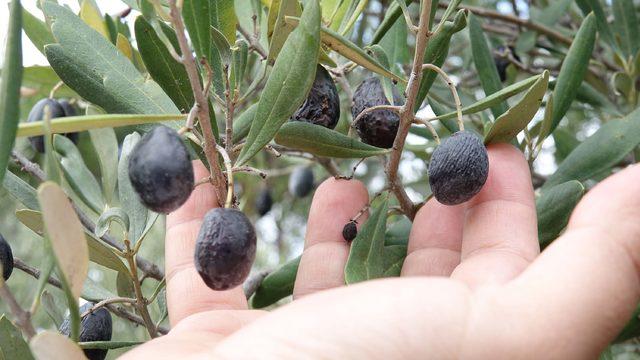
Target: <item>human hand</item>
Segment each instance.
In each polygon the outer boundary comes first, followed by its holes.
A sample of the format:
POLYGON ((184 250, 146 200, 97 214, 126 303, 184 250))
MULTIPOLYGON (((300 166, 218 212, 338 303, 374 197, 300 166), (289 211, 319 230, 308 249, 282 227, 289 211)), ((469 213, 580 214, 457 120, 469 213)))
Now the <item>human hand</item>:
MULTIPOLYGON (((183 207, 168 217, 166 243, 167 297, 172 331, 168 335, 150 342, 126 354, 126 359, 233 358, 438 358, 595 358, 618 333, 627 321, 640 298, 639 260, 640 252, 640 167, 633 166, 611 177, 589 192, 577 207, 564 234, 539 255, 535 204, 528 166, 521 153, 509 145, 489 146, 490 174, 482 192, 466 204, 448 208, 431 199, 417 214, 410 237, 408 252, 400 278, 378 280, 344 287, 344 267, 348 254, 348 245, 340 235, 344 224, 368 202, 367 191, 360 182, 329 179, 317 189, 310 212, 305 244, 294 292, 294 302, 270 313, 249 310, 241 288, 216 293, 205 286, 194 268, 193 251, 202 216, 218 202, 211 187, 205 184, 197 188, 183 207)), ((205 177, 206 169, 197 164, 195 177, 205 177)))

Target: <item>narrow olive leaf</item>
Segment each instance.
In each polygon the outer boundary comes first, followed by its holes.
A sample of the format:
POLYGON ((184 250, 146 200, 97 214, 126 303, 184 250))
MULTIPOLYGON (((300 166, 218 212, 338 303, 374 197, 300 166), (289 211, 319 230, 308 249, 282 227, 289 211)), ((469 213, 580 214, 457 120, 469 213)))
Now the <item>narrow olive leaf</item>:
POLYGON ((640 143, 640 110, 636 110, 623 118, 609 121, 603 125, 590 137, 578 145, 560 165, 554 174, 549 177, 543 188, 547 188, 571 180, 584 181, 604 171, 613 167, 617 164, 640 143))
MULTIPOLYGON (((574 1, 572 0, 559 0, 557 1, 551 2, 537 15, 533 16, 533 20, 545 26, 552 27, 557 23, 562 16, 566 14, 569 8, 574 1)), ((521 34, 518 39, 516 45, 516 53, 527 53, 535 47, 536 42, 538 35, 537 31, 530 30, 521 34)))
POLYGON ((227 66, 229 70, 231 67, 232 59, 231 46, 223 34, 219 30, 214 27, 210 27, 212 41, 220 57, 223 67, 227 66))
POLYGON ((240 89, 246 71, 248 58, 248 53, 249 45, 245 40, 241 39, 236 41, 233 51, 232 71, 231 72, 233 81, 232 82, 232 87, 236 89, 240 89))
POLYGON ((80 12, 80 18, 88 25, 109 40, 109 35, 108 30, 102 16, 97 8, 93 5, 91 1, 86 1, 82 1, 80 12))
POLYGON ((407 245, 394 245, 392 246, 384 246, 384 268, 383 277, 399 277, 402 269, 403 264, 407 254, 407 245))
MULTIPOLYGON (((185 25, 197 56, 206 58, 213 71, 213 88, 218 95, 224 97, 224 92, 223 69, 219 54, 211 38, 211 27, 218 27, 218 8, 219 4, 233 4, 233 0, 210 1, 208 0, 185 0, 182 9, 182 15, 184 19, 185 25)), ((235 14, 230 15, 235 19, 235 14)))
POLYGON ((38 189, 38 197, 43 213, 44 224, 57 260, 58 267, 66 280, 65 282, 74 298, 79 298, 84 280, 87 276, 88 268, 88 249, 84 234, 83 228, 67 196, 59 186, 51 182, 44 182, 38 189))
MULTIPOLYGON (((128 273, 128 270, 118 255, 113 252, 111 248, 106 245, 100 240, 96 239, 93 234, 85 233, 85 238, 87 243, 89 254, 89 260, 105 267, 120 272, 128 273)), ((15 214, 17 219, 24 225, 35 233, 40 236, 44 236, 44 226, 42 214, 41 212, 27 209, 17 210, 15 214)))
MULTIPOLYGON (((391 3, 385 13, 385 17, 377 28, 372 38, 371 44, 377 44, 381 41, 394 25, 397 21, 402 15, 402 9, 395 0, 393 3, 391 3)), ((405 0, 405 4, 408 5, 411 3, 411 0, 405 0)))
POLYGON ((615 29, 615 33, 619 36, 621 47, 627 57, 633 57, 638 53, 640 42, 640 27, 636 13, 636 9, 632 0, 613 0, 612 3, 614 18, 613 25, 615 29))
POLYGON ((517 134, 524 130, 540 108, 545 93, 547 89, 549 77, 549 73, 546 69, 541 76, 527 92, 518 103, 509 109, 497 118, 484 138, 485 144, 490 144, 504 142, 509 143, 515 138, 517 134))
POLYGON ((117 297, 117 295, 110 291, 99 285, 88 277, 85 281, 83 289, 82 298, 89 301, 98 302, 103 300, 117 297))
MULTIPOLYGON (((59 118, 51 122, 51 132, 56 134, 74 132, 78 132, 91 129, 113 127, 120 127, 141 124, 163 123, 169 121, 186 119, 186 115, 178 114, 174 115, 158 114, 143 115, 113 114, 103 114, 99 115, 94 115, 78 116, 59 118)), ((35 136, 44 134, 44 128, 42 120, 37 122, 21 123, 18 128, 17 137, 35 136)))
POLYGON ((117 207, 112 207, 103 212, 100 216, 96 222, 96 226, 94 232, 95 236, 101 237, 105 235, 110 229, 111 222, 115 221, 119 223, 122 228, 125 232, 129 232, 129 220, 128 216, 121 208, 117 207))
POLYGON ((374 147, 364 143, 333 130, 318 125, 297 121, 295 122, 290 122, 282 126, 275 138, 276 143, 294 149, 307 152, 319 156, 339 158, 361 158, 385 154, 391 150, 374 147))
MULTIPOLYGON (((378 45, 372 45, 367 49, 382 66, 389 69, 391 68, 390 63, 389 57, 385 50, 382 46, 378 45)), ((383 91, 386 98, 389 104, 395 103, 393 93, 393 89, 395 85, 393 84, 392 80, 383 76, 377 75, 382 85, 383 91)))
POLYGON ((301 255, 284 264, 272 272, 263 280, 253 296, 251 298, 249 303, 251 307, 257 309, 267 307, 288 296, 292 295, 298 268, 300 263, 301 255))
MULTIPOLYGON (((499 91, 488 96, 468 106, 463 107, 462 110, 463 115, 473 114, 485 110, 514 96, 529 88, 540 79, 540 75, 535 75, 504 88, 499 91)), ((437 116, 436 119, 443 120, 455 119, 457 115, 456 111, 450 111, 437 116)))
POLYGON ((42 305, 50 319, 54 322, 54 324, 58 329, 64 320, 64 317, 61 311, 56 304, 55 297, 49 292, 45 290, 42 293, 40 297, 42 305))
POLYGON ((596 36, 596 21, 594 15, 592 14, 586 17, 577 33, 571 46, 562 64, 557 80, 553 94, 554 100, 553 119, 551 133, 556 128, 570 107, 577 94, 576 89, 580 86, 587 71, 589 63, 594 47, 596 36))
POLYGON ((134 27, 135 31, 137 46, 143 61, 150 75, 160 86, 171 99, 181 112, 187 112, 194 103, 194 99, 185 67, 174 59, 167 48, 151 25, 142 17, 136 18, 134 27))
MULTIPOLYGON (((49 63, 64 82, 86 100, 101 107, 109 113, 142 114, 179 114, 178 110, 171 100, 154 81, 145 79, 130 61, 118 51, 112 43, 87 25, 68 9, 51 2, 44 2, 43 10, 52 23, 52 32, 59 44, 46 45, 45 52, 49 63)), ((178 129, 181 124, 173 122, 168 124, 178 129)))
POLYGON ((300 4, 297 0, 279 0, 274 2, 269 13, 269 18, 271 21, 271 9, 276 13, 275 21, 273 24, 273 28, 270 28, 269 37, 270 41, 269 46, 269 52, 267 60, 270 64, 274 62, 281 50, 292 29, 286 24, 285 19, 288 16, 299 17, 302 11, 300 4), (273 5, 277 5, 277 8, 274 8, 273 5))
MULTIPOLYGON (((392 65, 390 69, 392 72, 397 68, 401 71, 401 65, 407 63, 410 59, 409 47, 407 43, 408 35, 407 25, 403 17, 400 17, 381 40, 380 45, 385 49, 389 56, 390 65, 392 65), (400 65, 395 67, 393 65, 400 65)), ((397 75, 402 73, 396 71, 397 75)))
POLYGON ((85 164, 80 152, 71 139, 64 136, 56 135, 53 142, 55 152, 64 176, 67 181, 75 193, 79 196, 82 201, 98 214, 101 213, 105 206, 104 198, 102 195, 102 190, 100 185, 92 173, 85 164))
POLYGON ((557 128, 553 133, 553 137, 555 145, 555 150, 554 154, 556 162, 559 163, 568 157, 571 152, 580 145, 580 142, 571 131, 563 128, 557 128))
POLYGON ((21 41, 22 27, 22 9, 19 0, 12 0, 10 6, 6 45, 4 54, 2 79, 0 81, 0 183, 4 179, 11 151, 14 145, 16 132, 20 118, 20 90, 23 70, 22 63, 22 45, 21 41))
POLYGON ((346 285, 382 277, 385 271, 384 246, 386 227, 388 204, 388 199, 384 199, 374 210, 362 227, 353 241, 351 245, 349 256, 345 268, 345 279, 346 285))
POLYGON ((33 359, 33 355, 32 355, 28 345, 24 340, 21 333, 4 315, 0 315, 0 351, 4 356, 6 360, 14 359, 27 360, 33 359))
POLYGON ((116 277, 116 289, 118 296, 123 297, 135 298, 135 289, 130 274, 118 273, 116 277))
MULTIPOLYGON (((469 34, 474 63, 480 82, 485 93, 488 96, 502 89, 502 84, 494 61, 492 52, 489 47, 482 27, 482 23, 475 14, 469 14, 469 34)), ((496 119, 501 115, 507 111, 507 103, 501 102, 491 108, 493 114, 496 119)))
POLYGON ((81 348, 75 343, 67 337, 59 333, 51 331, 45 331, 32 338, 29 345, 35 357, 39 360, 82 360, 86 358, 81 348))
MULTIPOLYGON (((423 63, 430 63, 440 67, 443 65, 448 55, 450 42, 452 36, 466 27, 467 22, 465 10, 460 10, 456 15, 452 23, 447 21, 430 39, 427 45, 423 59, 423 63)), ((421 106, 437 76, 437 72, 430 70, 425 70, 422 77, 415 106, 417 111, 421 106)))
POLYGON ((537 136, 536 145, 541 145, 544 141, 550 134, 551 127, 552 123, 553 101, 553 96, 549 94, 546 104, 545 108, 545 112, 543 120, 540 126, 540 130, 537 136))
POLYGON ((7 192, 13 196, 14 198, 25 206, 30 209, 39 210, 39 205, 35 189, 22 179, 11 172, 7 171, 5 177, 3 181, 3 186, 7 192))
POLYGON ((389 226, 385 235, 385 247, 398 245, 408 246, 408 240, 413 223, 405 217, 402 217, 400 220, 393 223, 389 226))
POLYGON ((118 167, 118 188, 121 207, 129 217, 129 239, 133 242, 137 241, 144 231, 148 216, 148 211, 140 201, 131 184, 129 177, 128 168, 130 155, 136 144, 140 141, 141 137, 138 133, 133 133, 126 136, 123 142, 121 155, 118 167))
POLYGON ((241 152, 237 161, 238 166, 245 164, 266 145, 271 141, 283 123, 287 121, 304 101, 313 83, 320 45, 320 10, 317 0, 313 0, 308 2, 302 16, 300 25, 289 35, 276 61, 260 98, 255 118, 251 126, 246 143, 241 152))
MULTIPOLYGON (((332 30, 322 27, 321 32, 321 37, 322 43, 346 58, 363 67, 371 71, 402 83, 406 83, 406 79, 395 74, 390 71, 354 43, 332 30)), ((298 26, 299 20, 288 16, 285 21, 292 26, 298 26)))
POLYGON ((245 110, 238 118, 234 120, 233 125, 233 142, 236 143, 246 137, 249 132, 252 123, 255 117, 258 106, 257 102, 245 110))
POLYGON ((30 40, 40 52, 44 55, 44 46, 55 42, 54 38, 45 22, 41 20, 23 8, 22 14, 23 18, 23 22, 22 26, 25 33, 30 40))
POLYGON ((619 47, 611 30, 608 19, 600 0, 576 0, 577 3, 581 9, 584 15, 587 16, 592 12, 595 16, 597 25, 597 30, 603 37, 606 41, 614 50, 619 51, 619 47))
POLYGON ((101 129, 93 129, 89 130, 90 138, 94 149, 97 154, 100 170, 102 189, 106 202, 110 204, 113 203, 117 180, 118 148, 118 144, 115 132, 112 128, 105 128, 101 129))
POLYGON ((120 33, 117 35, 116 42, 116 46, 120 53, 133 62, 133 50, 131 45, 128 39, 121 34, 120 33))
POLYGON ((538 236, 541 248, 544 248, 559 236, 568 223, 571 213, 583 195, 585 190, 584 186, 578 181, 573 180, 545 189, 536 200, 536 204, 538 223, 538 236))

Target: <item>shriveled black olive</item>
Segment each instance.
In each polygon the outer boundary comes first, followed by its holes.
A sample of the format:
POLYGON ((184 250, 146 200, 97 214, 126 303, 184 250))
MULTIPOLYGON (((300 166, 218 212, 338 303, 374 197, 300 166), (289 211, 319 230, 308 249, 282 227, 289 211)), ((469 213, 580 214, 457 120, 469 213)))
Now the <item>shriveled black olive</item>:
MULTIPOLYGON (((399 126, 399 117, 395 112, 388 110, 375 110, 363 116, 355 125, 358 134, 364 143, 381 148, 392 148, 399 126)), ((386 97, 381 83, 378 78, 372 77, 363 81, 354 92, 352 111, 353 120, 363 111, 368 108, 380 105, 390 105, 386 97)), ((394 90, 394 102, 396 106, 401 103, 400 97, 394 90)))
MULTIPOLYGON (((111 341, 112 336, 112 317, 108 310, 101 308, 84 316, 81 321, 81 329, 79 339, 80 342, 111 341)), ((90 360, 104 360, 108 351, 107 349, 85 349, 83 354, 90 360)), ((63 335, 70 336, 71 324, 70 318, 68 316, 61 325, 59 330, 63 335)), ((85 313, 95 305, 91 303, 85 303, 79 310, 81 314, 85 313)))
POLYGON ((318 64, 314 82, 306 100, 291 118, 294 121, 303 121, 326 127, 330 129, 334 129, 339 121, 340 115, 340 101, 338 91, 333 80, 327 70, 322 66, 318 64))
POLYGON ((273 204, 273 200, 269 189, 263 189, 258 195, 255 202, 256 211, 261 217, 268 213, 271 209, 273 204))
POLYGON ((313 171, 309 168, 305 166, 301 166, 294 169, 289 178, 288 188, 290 193, 296 197, 301 198, 305 197, 313 190, 314 186, 314 178, 313 171))

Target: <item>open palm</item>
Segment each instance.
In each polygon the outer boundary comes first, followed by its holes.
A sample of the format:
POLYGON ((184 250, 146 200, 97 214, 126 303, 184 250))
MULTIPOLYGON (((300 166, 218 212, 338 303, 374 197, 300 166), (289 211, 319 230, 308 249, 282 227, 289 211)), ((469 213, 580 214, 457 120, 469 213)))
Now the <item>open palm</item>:
MULTIPOLYGON (((166 243, 167 297, 172 330, 169 335, 150 342, 127 354, 127 359, 225 358, 332 358, 438 358, 594 358, 614 338, 629 318, 640 297, 640 220, 640 167, 633 166, 601 183, 586 196, 574 212, 567 231, 543 253, 539 254, 535 203, 528 166, 521 153, 510 145, 489 146, 490 174, 483 191, 467 204, 448 208, 431 199, 418 213, 413 226, 401 278, 378 280, 344 287, 344 267, 350 247, 341 236, 343 225, 369 201, 367 191, 361 182, 329 179, 317 189, 310 212, 304 250, 297 276, 293 302, 273 312, 250 311, 241 288, 216 293, 205 286, 194 268, 193 252, 202 217, 218 203, 211 186, 199 186, 184 206, 168 217, 166 243)), ((206 177, 206 170, 196 163, 196 178, 206 177)))

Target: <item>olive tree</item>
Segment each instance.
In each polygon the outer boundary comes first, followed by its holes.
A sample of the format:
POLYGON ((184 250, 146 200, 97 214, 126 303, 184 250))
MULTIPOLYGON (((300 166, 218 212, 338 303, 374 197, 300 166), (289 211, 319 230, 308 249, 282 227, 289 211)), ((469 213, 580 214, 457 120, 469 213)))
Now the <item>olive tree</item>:
MULTIPOLYGON (((10 1, 0 91, 0 181, 3 185, 0 224, 0 259, 3 276, 0 285, 0 354, 9 359, 49 358, 51 351, 69 358, 105 359, 168 332, 163 261, 165 216, 183 205, 196 187, 210 184, 220 204, 205 215, 194 252, 194 265, 205 284, 216 291, 242 286, 252 308, 275 308, 289 301, 298 267, 305 222, 314 187, 325 178, 358 179, 368 184, 372 201, 348 219, 337 219, 351 250, 344 271, 345 285, 400 274, 413 218, 422 205, 432 198, 445 205, 463 204, 480 192, 488 176, 487 145, 507 142, 521 149, 529 163, 536 195, 540 248, 546 247, 562 233, 576 204, 586 191, 613 172, 635 162, 640 142, 640 113, 637 109, 640 68, 638 8, 632 0, 536 0, 532 1, 456 0, 123 0, 121 13, 102 13, 99 0, 80 0, 71 7, 44 0, 30 11, 14 0, 10 1), (47 58, 48 66, 23 66, 23 36, 47 58), (193 160, 204 163, 207 176, 194 178, 193 160)), ((640 324, 637 312, 603 357, 617 357, 635 351, 640 324)))

